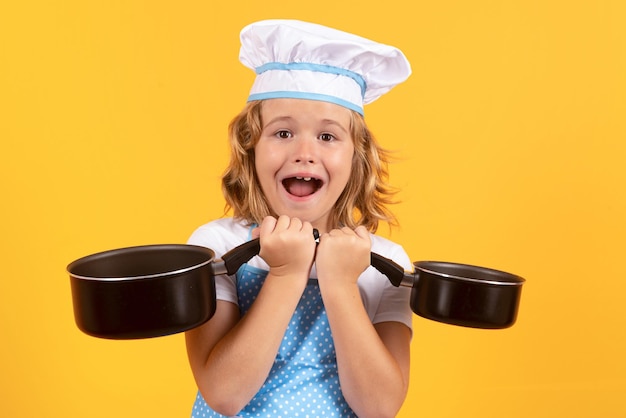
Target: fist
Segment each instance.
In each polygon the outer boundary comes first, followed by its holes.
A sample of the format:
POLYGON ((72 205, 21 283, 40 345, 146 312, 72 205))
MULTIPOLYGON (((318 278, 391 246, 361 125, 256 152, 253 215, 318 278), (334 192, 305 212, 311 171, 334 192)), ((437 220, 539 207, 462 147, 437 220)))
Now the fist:
POLYGON ((353 230, 346 227, 340 229, 336 229, 322 235, 317 249, 316 260, 316 266, 318 274, 318 280, 328 283, 356 283, 359 277, 367 268, 371 262, 371 242, 370 235, 365 227, 361 226, 353 230))

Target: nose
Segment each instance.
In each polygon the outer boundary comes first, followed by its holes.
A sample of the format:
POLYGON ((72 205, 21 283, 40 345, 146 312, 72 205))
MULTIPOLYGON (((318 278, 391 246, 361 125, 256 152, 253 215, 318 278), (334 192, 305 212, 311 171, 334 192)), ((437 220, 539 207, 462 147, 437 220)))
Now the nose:
POLYGON ((293 161, 297 163, 315 163, 317 160, 317 142, 315 139, 307 138, 299 138, 293 142, 294 146, 293 157, 293 161))

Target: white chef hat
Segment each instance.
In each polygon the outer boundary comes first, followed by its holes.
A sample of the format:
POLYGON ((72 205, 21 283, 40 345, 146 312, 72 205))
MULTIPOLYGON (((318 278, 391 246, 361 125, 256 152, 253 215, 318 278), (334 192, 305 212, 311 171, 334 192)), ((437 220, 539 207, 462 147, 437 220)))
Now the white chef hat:
POLYGON ((363 114, 363 105, 372 102, 398 84, 406 80, 411 73, 410 64, 402 52, 397 48, 379 43, 348 33, 316 24, 294 20, 265 20, 248 25, 241 32, 240 62, 257 73, 248 101, 276 98, 295 98, 325 101, 338 104, 363 114))

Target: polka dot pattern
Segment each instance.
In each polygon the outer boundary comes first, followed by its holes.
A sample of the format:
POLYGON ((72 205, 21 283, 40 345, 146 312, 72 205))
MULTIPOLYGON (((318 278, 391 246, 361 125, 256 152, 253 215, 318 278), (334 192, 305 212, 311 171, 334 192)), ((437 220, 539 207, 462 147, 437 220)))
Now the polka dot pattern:
MULTIPOLYGON (((344 398, 339 385, 335 351, 328 320, 316 282, 310 281, 292 317, 267 380, 261 389, 237 417, 356 417, 344 398)), ((242 314, 246 313, 256 298, 267 275, 267 271, 245 264, 237 273, 237 290, 242 314)), ((192 418, 224 417, 210 408, 198 392, 192 413, 192 418)))

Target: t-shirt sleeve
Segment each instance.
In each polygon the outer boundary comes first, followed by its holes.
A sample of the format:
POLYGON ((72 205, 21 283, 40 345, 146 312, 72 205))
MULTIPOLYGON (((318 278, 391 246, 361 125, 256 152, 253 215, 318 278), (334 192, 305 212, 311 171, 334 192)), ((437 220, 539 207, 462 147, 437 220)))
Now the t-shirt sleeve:
MULTIPOLYGON (((198 228, 191 235, 187 242, 189 244, 203 246, 212 249, 215 253, 215 258, 221 258, 222 255, 232 248, 226 248, 229 244, 222 239, 223 231, 219 231, 219 226, 209 224, 198 228)), ((236 288, 236 277, 223 274, 215 276, 216 300, 222 300, 237 304, 238 300, 236 288)))
MULTIPOLYGON (((402 286, 398 287, 393 286, 387 278, 384 282, 381 298, 372 321, 373 324, 384 322, 400 322, 412 329, 412 313, 410 305, 411 288, 402 286)), ((387 254, 382 254, 384 257, 389 258, 404 268, 405 271, 412 271, 412 263, 406 253, 400 245, 394 245, 387 254)))

